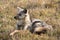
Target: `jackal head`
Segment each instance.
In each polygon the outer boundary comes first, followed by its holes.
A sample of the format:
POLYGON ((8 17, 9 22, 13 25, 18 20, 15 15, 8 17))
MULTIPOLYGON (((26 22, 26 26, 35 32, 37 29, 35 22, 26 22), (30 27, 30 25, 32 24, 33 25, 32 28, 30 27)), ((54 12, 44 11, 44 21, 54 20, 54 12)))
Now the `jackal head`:
POLYGON ((26 16, 27 12, 27 9, 22 9, 24 8, 17 7, 18 11, 17 15, 13 17, 15 18, 13 19, 21 20, 19 19, 24 19, 27 15, 26 16))

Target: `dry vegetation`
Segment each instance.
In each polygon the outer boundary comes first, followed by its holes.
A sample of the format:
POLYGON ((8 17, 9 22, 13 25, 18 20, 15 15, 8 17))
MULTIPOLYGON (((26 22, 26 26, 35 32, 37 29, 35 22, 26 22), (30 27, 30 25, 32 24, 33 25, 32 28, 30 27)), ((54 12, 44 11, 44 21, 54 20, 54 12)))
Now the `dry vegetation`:
POLYGON ((17 7, 16 9, 17 6, 24 8, 27 8, 28 9, 30 14, 32 18, 38 18, 53 26, 54 30, 52 35, 49 31, 48 33, 43 35, 44 34, 40 35, 33 34, 29 33, 31 32, 21 31, 14 36, 13 35, 13 40, 60 40, 60 0, 0 0, 0 40, 12 40, 11 36, 9 36, 10 33, 15 30, 16 19, 15 21, 13 17, 16 15, 17 11, 17 7))

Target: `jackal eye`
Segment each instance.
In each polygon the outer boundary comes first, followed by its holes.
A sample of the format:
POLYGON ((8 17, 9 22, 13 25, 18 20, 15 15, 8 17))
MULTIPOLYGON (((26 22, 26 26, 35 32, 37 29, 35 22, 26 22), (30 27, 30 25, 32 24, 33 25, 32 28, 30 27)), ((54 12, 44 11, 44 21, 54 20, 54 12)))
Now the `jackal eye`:
POLYGON ((18 14, 20 16, 23 14, 18 14))

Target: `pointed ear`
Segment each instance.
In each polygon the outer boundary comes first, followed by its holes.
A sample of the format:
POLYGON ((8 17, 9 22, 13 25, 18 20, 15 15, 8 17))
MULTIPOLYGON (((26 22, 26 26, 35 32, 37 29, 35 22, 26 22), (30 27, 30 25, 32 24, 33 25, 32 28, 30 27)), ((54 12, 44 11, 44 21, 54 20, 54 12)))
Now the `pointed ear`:
POLYGON ((22 12, 27 13, 27 9, 23 9, 25 10, 22 12))
POLYGON ((19 7, 17 7, 18 11, 22 11, 25 10, 19 7))

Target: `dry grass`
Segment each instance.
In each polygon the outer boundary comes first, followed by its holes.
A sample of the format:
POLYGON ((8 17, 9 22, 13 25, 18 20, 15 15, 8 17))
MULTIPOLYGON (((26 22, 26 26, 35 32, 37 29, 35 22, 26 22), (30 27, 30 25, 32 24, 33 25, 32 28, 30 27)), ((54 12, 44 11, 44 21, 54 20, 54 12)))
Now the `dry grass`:
POLYGON ((16 37, 18 37, 18 40, 60 40, 60 0, 0 0, 0 40, 12 40, 10 36, 8 35, 14 30, 15 30, 16 19, 15 21, 13 17, 16 15, 17 11, 17 7, 16 9, 17 6, 24 8, 27 8, 28 9, 30 14, 32 18, 38 18, 53 26, 54 30, 53 34, 52 35, 49 31, 48 33, 41 36, 40 35, 32 34, 29 32, 28 33, 26 32, 22 34, 22 31, 20 34, 20 32, 16 34, 16 36, 12 37, 15 39, 16 40, 14 37, 18 36, 16 37), (22 39, 19 39, 20 38, 22 39))

